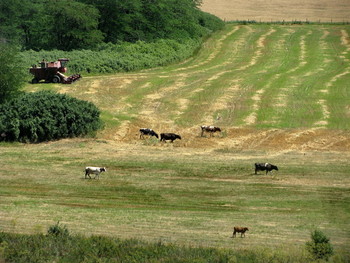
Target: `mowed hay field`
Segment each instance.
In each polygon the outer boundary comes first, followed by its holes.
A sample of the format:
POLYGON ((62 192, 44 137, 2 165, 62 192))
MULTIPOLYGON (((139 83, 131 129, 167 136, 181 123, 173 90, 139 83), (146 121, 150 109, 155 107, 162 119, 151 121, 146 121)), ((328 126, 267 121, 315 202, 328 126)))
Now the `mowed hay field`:
POLYGON ((97 234, 153 241, 171 242, 184 245, 248 249, 267 247, 295 251, 310 239, 310 232, 317 228, 325 232, 339 253, 348 253, 350 241, 350 112, 348 84, 350 80, 350 27, 345 25, 248 25, 227 24, 223 30, 212 35, 195 56, 179 64, 138 72, 99 76, 87 76, 72 85, 39 84, 26 86, 27 91, 50 89, 95 103, 102 111, 105 128, 93 138, 68 139, 40 144, 1 144, 0 175, 0 231, 25 233, 43 233, 59 220, 73 233, 90 235, 97 234), (140 140, 138 130, 142 127, 149 127, 158 132, 176 132, 183 138, 172 143, 161 143, 154 138, 140 140), (99 180, 84 180, 84 166, 104 166, 108 168, 99 180), (271 162, 280 168, 271 175, 254 174, 254 162, 271 162), (199 125, 218 125, 223 131, 211 137, 201 137, 199 125), (234 225, 250 227, 245 238, 230 239, 234 225))
POLYGON ((350 22, 350 1, 346 0, 335 0, 331 1, 327 0, 296 0, 292 1, 284 0, 272 0, 264 1, 260 0, 252 1, 228 0, 203 0, 201 8, 204 11, 215 15, 226 21, 247 20, 260 22, 283 21, 301 21, 324 22, 350 22))

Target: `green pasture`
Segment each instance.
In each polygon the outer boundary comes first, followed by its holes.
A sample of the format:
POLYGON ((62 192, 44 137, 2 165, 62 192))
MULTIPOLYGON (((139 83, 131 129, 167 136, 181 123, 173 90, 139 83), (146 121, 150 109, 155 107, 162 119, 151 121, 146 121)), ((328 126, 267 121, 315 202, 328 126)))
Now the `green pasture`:
POLYGON ((348 156, 335 153, 322 153, 312 152, 305 154, 294 152, 282 153, 273 157, 268 152, 219 151, 209 154, 198 151, 188 155, 185 149, 176 148, 169 144, 159 148, 137 145, 137 149, 119 150, 117 146, 103 141, 79 140, 67 141, 36 145, 2 145, 0 178, 1 182, 0 221, 1 231, 21 233, 45 233, 48 227, 58 221, 67 226, 72 233, 85 235, 98 234, 122 238, 134 238, 147 241, 159 241, 183 245, 253 249, 259 247, 302 247, 309 239, 311 230, 321 229, 328 235, 338 252, 345 253, 350 241, 350 196, 349 189, 350 181, 348 156), (271 175, 254 174, 253 163, 262 160, 272 161, 279 165, 279 171, 271 175), (84 166, 91 164, 108 167, 106 173, 101 175, 100 180, 84 179, 84 166), (230 239, 234 225, 248 226, 250 230, 245 238, 230 239))

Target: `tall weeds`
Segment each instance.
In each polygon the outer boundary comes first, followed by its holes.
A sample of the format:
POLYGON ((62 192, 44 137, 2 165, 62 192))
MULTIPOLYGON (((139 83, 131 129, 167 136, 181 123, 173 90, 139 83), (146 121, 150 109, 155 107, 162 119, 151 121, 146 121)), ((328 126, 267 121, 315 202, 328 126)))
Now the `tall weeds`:
POLYGON ((47 51, 42 50, 38 52, 32 50, 23 52, 22 53, 23 60, 27 67, 44 59, 48 61, 55 61, 59 58, 65 57, 70 59, 68 66, 70 73, 90 73, 94 74, 133 71, 155 67, 177 62, 189 57, 200 47, 201 40, 188 39, 180 41, 172 40, 165 40, 161 39, 151 43, 140 41, 133 43, 120 42, 119 44, 103 44, 94 50, 76 50, 67 52, 59 50, 47 51))

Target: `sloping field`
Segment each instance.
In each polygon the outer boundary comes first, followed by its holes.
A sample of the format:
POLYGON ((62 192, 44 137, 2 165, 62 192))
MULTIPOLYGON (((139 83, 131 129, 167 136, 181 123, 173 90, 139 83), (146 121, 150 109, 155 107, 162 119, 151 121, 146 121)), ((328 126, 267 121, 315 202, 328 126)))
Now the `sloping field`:
POLYGON ((29 233, 42 232, 59 220, 74 233, 111 235, 119 237, 219 247, 253 249, 260 247, 281 247, 287 251, 303 245, 310 237, 310 231, 319 227, 329 236, 337 251, 349 251, 350 237, 350 163, 350 112, 348 83, 350 83, 350 26, 318 25, 297 26, 228 24, 224 30, 213 35, 195 56, 179 64, 140 72, 86 77, 71 85, 28 85, 27 91, 51 89, 93 102, 102 110, 106 128, 93 139, 76 139, 31 145, 1 144, 0 173, 0 230, 29 233), (149 127, 159 132, 175 132, 181 134, 183 140, 172 143, 161 143, 154 139, 139 140, 138 130, 142 127, 149 127), (83 170, 86 165, 107 167, 107 172, 98 180, 84 180, 83 170), (253 166, 254 162, 272 162, 280 168, 274 175, 254 174, 253 166), (212 137, 199 137, 201 124, 221 126, 223 132, 212 137), (245 239, 230 239, 234 224, 251 228, 245 239))
POLYGON ((254 20, 258 22, 285 21, 306 21, 306 20, 314 22, 350 22, 350 1, 346 0, 335 0, 331 1, 327 0, 297 0, 293 1, 283 0, 272 0, 264 1, 260 0, 252 1, 228 0, 204 0, 201 9, 204 11, 215 15, 226 21, 245 20, 254 20))
POLYGON ((195 57, 178 65, 136 73, 99 77, 87 77, 73 86, 58 86, 58 90, 95 103, 104 111, 103 115, 106 122, 106 129, 100 134, 100 138, 122 141, 137 141, 139 127, 150 127, 159 132, 180 132, 184 137, 181 144, 190 147, 208 147, 207 143, 198 139, 200 124, 217 125, 224 129, 221 140, 210 142, 217 147, 225 146, 243 149, 254 148, 290 149, 305 150, 311 149, 344 150, 349 149, 348 131, 350 127, 349 117, 350 113, 348 85, 350 78, 349 51, 350 53, 349 26, 284 26, 264 25, 250 26, 228 25, 225 30, 215 35, 204 44, 203 48, 195 57), (266 140, 271 137, 275 140, 266 140))

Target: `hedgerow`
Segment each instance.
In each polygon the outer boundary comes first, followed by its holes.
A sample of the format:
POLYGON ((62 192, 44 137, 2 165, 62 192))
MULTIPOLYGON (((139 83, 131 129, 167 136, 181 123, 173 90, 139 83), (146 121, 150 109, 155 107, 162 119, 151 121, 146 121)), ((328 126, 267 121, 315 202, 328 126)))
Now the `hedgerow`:
POLYGON ((0 136, 0 141, 40 142, 70 137, 75 137, 93 133, 101 127, 100 115, 100 111, 94 104, 64 95, 46 91, 32 93, 27 93, 9 102, 0 105, 0 136))
POLYGON ((59 58, 65 57, 70 59, 68 66, 71 73, 91 73, 96 74, 105 73, 126 72, 161 66, 181 61, 191 56, 200 46, 201 40, 188 39, 179 41, 167 39, 167 40, 162 39, 151 43, 147 43, 143 41, 139 41, 135 43, 121 42, 117 44, 108 43, 99 45, 97 49, 93 50, 76 50, 67 52, 59 50, 47 51, 35 51, 31 50, 22 52, 23 60, 27 68, 43 59, 49 61, 55 61, 59 58))

